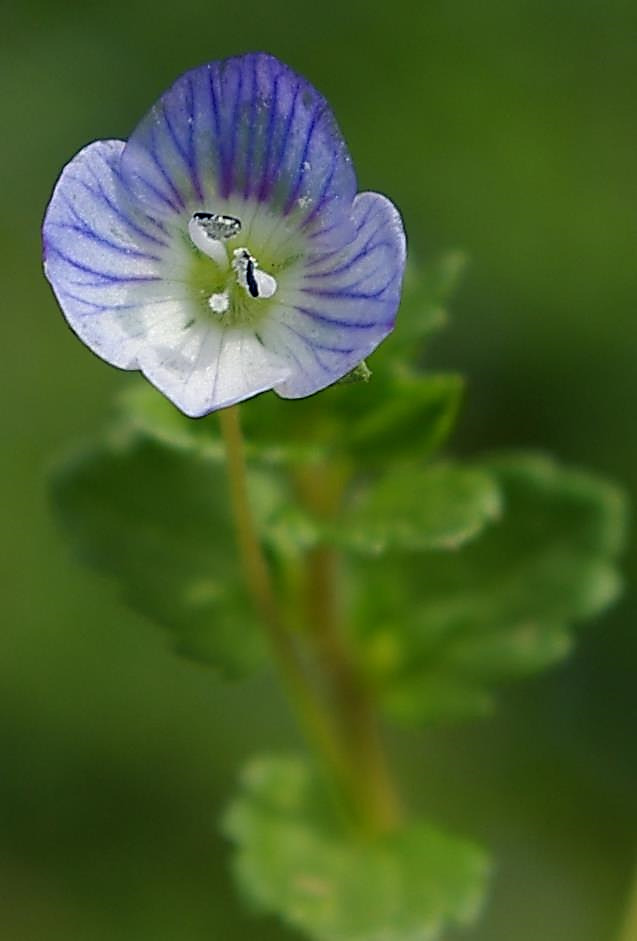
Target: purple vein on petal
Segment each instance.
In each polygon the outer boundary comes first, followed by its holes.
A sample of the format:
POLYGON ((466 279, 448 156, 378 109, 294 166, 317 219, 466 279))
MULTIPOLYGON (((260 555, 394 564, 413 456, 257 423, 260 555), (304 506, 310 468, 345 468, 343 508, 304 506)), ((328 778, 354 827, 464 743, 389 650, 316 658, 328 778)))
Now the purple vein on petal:
POLYGON ((195 94, 192 79, 190 76, 187 87, 188 89, 188 103, 187 107, 188 113, 188 149, 190 157, 189 164, 193 186, 196 195, 199 200, 203 200, 203 189, 201 183, 195 145, 195 124, 196 120, 195 101, 195 94))
POLYGON ((115 203, 111 199, 102 187, 100 182, 94 173, 90 170, 92 176, 97 186, 97 190, 93 189, 86 181, 74 175, 67 178, 72 182, 79 185, 89 193, 92 197, 98 201, 103 201, 115 216, 119 219, 134 232, 151 242, 165 248, 169 247, 169 243, 153 235, 138 225, 115 203))
MULTIPOLYGON (((345 249, 342 246, 338 248, 327 252, 317 252, 311 257, 307 263, 308 267, 318 264, 327 259, 343 253, 345 249)), ((362 220, 359 219, 354 229, 353 242, 358 236, 368 221, 373 209, 369 206, 362 220)), ((326 227, 316 230, 308 236, 312 240, 327 233, 338 227, 341 223, 337 221, 326 227)))
POLYGON ((293 327, 285 320, 279 320, 279 323, 298 337, 308 348, 314 349, 318 349, 331 353, 347 355, 353 353, 355 348, 344 348, 326 345, 318 341, 314 338, 309 338, 305 335, 293 327))
POLYGON ((271 155, 278 108, 278 101, 280 73, 277 73, 274 79, 274 83, 272 91, 272 99, 270 103, 270 110, 266 135, 266 142, 260 183, 257 195, 259 201, 263 201, 266 197, 268 193, 268 187, 271 155))
POLYGON ((255 56, 252 60, 252 82, 250 112, 248 128, 243 194, 244 199, 248 199, 251 193, 251 187, 252 167, 254 152, 256 133, 256 114, 258 95, 257 64, 257 60, 255 56))
MULTIPOLYGON (((284 327, 299 339, 302 344, 305 351, 309 353, 322 373, 326 373, 326 367, 320 361, 317 356, 316 351, 307 342, 302 336, 292 329, 285 322, 280 322, 280 326, 284 327)), ((285 354, 290 356, 297 366, 300 374, 307 374, 307 365, 303 363, 295 353, 289 343, 286 343, 280 335, 277 339, 277 343, 283 342, 284 346, 285 354)))
POLYGON ((311 142, 317 123, 323 115, 326 107, 324 103, 319 101, 314 107, 309 125, 306 131, 306 136, 303 149, 299 159, 296 178, 293 186, 289 194, 283 211, 286 216, 292 209, 301 189, 302 183, 307 170, 305 166, 307 159, 311 142))
MULTIPOLYGON (((168 199, 164 193, 155 186, 144 176, 136 172, 134 177, 151 193, 165 205, 175 212, 177 207, 168 199)), ((113 175, 124 190, 134 199, 134 195, 131 191, 129 183, 123 175, 119 165, 114 165, 110 167, 113 175)), ((170 235, 169 234, 164 224, 158 219, 150 215, 145 208, 144 213, 146 218, 166 235, 170 235)))
POLYGON ((355 286, 355 283, 344 288, 328 289, 324 289, 304 287, 299 288, 299 292, 315 297, 319 297, 350 300, 362 300, 378 302, 383 302, 386 300, 382 296, 387 290, 394 280, 394 274, 379 290, 370 293, 352 290, 355 286))
POLYGON ((57 228, 74 231, 90 240, 130 257, 143 258, 152 261, 161 262, 160 257, 141 250, 133 245, 126 245, 115 242, 98 233, 96 230, 89 228, 66 195, 61 194, 60 197, 66 209, 74 220, 75 224, 65 222, 49 221, 47 224, 49 228, 57 228))
POLYGON ((293 310, 317 322, 325 324, 327 326, 341 326, 348 329, 360 330, 364 330, 376 328, 386 328, 393 326, 393 319, 387 322, 374 320, 368 322, 364 322, 339 319, 335 317, 327 316, 319 311, 297 305, 280 302, 280 306, 293 310))
POLYGON ((96 277, 102 279, 102 283, 150 283, 164 280, 157 275, 130 275, 126 276, 116 275, 110 272, 102 272, 78 261, 71 257, 55 246, 49 246, 48 250, 50 254, 56 255, 76 269, 95 276, 96 277))
POLYGON ((172 205, 175 210, 182 209, 186 206, 182 195, 176 186, 170 175, 167 171, 159 155, 157 146, 156 131, 156 127, 153 123, 151 126, 151 135, 149 152, 152 159, 177 203, 172 205))
MULTIPOLYGON (((142 309, 162 304, 187 302, 191 299, 188 294, 160 297, 154 297, 144 301, 136 301, 129 303, 106 303, 94 301, 73 293, 65 288, 60 290, 64 295, 78 302, 103 311, 116 312, 128 310, 142 309)), ((80 282, 78 286, 86 286, 84 282, 80 282)), ((106 285, 99 285, 103 287, 106 285)))
POLYGON ((222 174, 224 161, 223 152, 223 145, 220 124, 219 104, 215 87, 215 82, 217 74, 215 69, 209 69, 209 86, 211 113, 211 117, 214 124, 215 132, 216 148, 211 148, 217 152, 217 173, 220 179, 222 174))
POLYGON ((200 199, 200 186, 193 161, 193 152, 187 153, 178 137, 170 116, 168 108, 165 101, 162 101, 162 113, 166 127, 176 153, 180 157, 189 176, 194 190, 200 199))
POLYGON ((301 88, 300 80, 296 85, 286 122, 285 127, 282 134, 281 141, 275 161, 272 170, 273 171, 267 191, 266 198, 270 195, 276 183, 279 172, 284 160, 284 156, 287 148, 292 125, 296 110, 298 98, 301 88))
POLYGON ((330 169, 326 177, 320 192, 309 212, 301 224, 301 229, 305 229, 317 216, 322 210, 328 201, 326 198, 334 177, 336 169, 338 154, 334 152, 331 159, 330 169))
MULTIPOLYGON (((315 280, 328 279, 336 275, 346 272, 361 260, 369 258, 377 251, 383 249, 392 249, 393 245, 389 241, 385 240, 371 244, 377 233, 375 233, 358 253, 345 261, 340 265, 331 269, 316 271, 307 271, 305 274, 305 280, 315 280)), ((361 280, 367 277, 367 272, 362 276, 361 280)))
POLYGON ((230 142, 229 152, 224 166, 221 189, 221 194, 225 199, 231 194, 234 184, 234 174, 236 147, 237 142, 239 119, 239 110, 241 102, 241 98, 243 82, 243 69, 239 67, 238 72, 237 87, 234 93, 234 101, 232 111, 230 142))
POLYGON ((141 258, 152 261, 161 261, 157 256, 153 256, 139 250, 117 244, 103 237, 88 229, 77 224, 52 221, 48 223, 48 227, 77 233, 93 242, 131 258, 141 258))

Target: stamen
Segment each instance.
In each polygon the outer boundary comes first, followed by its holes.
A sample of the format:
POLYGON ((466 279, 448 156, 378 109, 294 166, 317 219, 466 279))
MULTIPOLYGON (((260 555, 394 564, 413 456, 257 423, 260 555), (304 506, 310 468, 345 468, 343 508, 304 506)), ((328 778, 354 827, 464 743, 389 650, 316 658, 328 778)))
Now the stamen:
POLYGON ((234 250, 233 255, 232 267, 236 274, 238 284, 253 298, 271 298, 277 290, 277 280, 271 275, 261 270, 255 258, 250 254, 246 248, 239 248, 234 250))
POLYGON ((211 213, 211 212, 200 211, 194 213, 193 217, 210 237, 216 240, 226 240, 237 236, 241 230, 242 226, 241 222, 238 218, 228 215, 211 213))
POLYGON ((222 268, 228 268, 228 256, 223 242, 235 237, 241 231, 241 223, 239 219, 231 216, 201 211, 194 213, 189 222, 188 229, 190 237, 196 247, 211 258, 222 268))

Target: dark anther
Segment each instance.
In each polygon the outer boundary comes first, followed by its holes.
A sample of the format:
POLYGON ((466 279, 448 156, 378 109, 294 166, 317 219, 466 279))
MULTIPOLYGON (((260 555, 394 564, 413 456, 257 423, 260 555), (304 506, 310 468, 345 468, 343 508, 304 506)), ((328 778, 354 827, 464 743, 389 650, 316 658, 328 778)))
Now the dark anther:
POLYGON ((246 270, 246 282, 250 295, 254 298, 259 297, 259 291, 257 282, 254 273, 254 261, 248 256, 246 270))

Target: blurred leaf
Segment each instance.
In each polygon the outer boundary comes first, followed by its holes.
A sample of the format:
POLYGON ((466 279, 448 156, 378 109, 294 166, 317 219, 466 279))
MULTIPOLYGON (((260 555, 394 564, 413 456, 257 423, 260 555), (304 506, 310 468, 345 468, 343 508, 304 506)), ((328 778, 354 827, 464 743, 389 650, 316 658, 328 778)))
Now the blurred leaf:
POLYGON ((246 897, 260 910, 273 913, 317 941, 435 941, 450 923, 467 923, 476 917, 481 905, 488 868, 484 854, 471 844, 452 837, 422 822, 411 823, 397 833, 365 842, 346 829, 306 764, 301 759, 268 757, 251 761, 242 777, 242 792, 230 806, 224 820, 224 830, 236 845, 235 875, 246 897))
MULTIPOLYGON (((307 400, 284 400, 272 392, 266 392, 246 402, 241 409, 241 421, 244 432, 246 455, 251 463, 266 466, 297 463, 304 460, 312 460, 324 453, 324 447, 316 440, 312 409, 302 407, 307 400)), ((225 452, 216 415, 212 414, 199 419, 188 418, 145 380, 133 381, 119 399, 117 412, 118 424, 133 433, 140 431, 171 446, 201 452, 220 461, 224 460, 225 452)))
POLYGON ((128 433, 134 437, 141 435, 156 439, 166 445, 183 450, 197 450, 222 462, 226 459, 217 416, 211 415, 198 419, 188 418, 162 394, 142 377, 134 377, 130 384, 118 398, 116 405, 116 424, 121 436, 128 433))
POLYGON ((402 459, 406 456, 426 457, 444 442, 454 423, 462 395, 463 381, 458 374, 447 373, 418 375, 406 372, 398 372, 380 388, 373 404, 353 422, 347 439, 348 447, 367 465, 402 459))
POLYGON ((453 549, 474 538, 486 524, 494 520, 500 512, 500 491, 492 476, 483 470, 447 464, 423 467, 401 466, 391 470, 360 490, 340 522, 337 538, 344 544, 365 554, 377 554, 390 550, 421 550, 439 548, 453 549))
POLYGON ((392 565, 390 558, 366 567, 358 616, 359 630, 363 633, 368 667, 380 688, 386 707, 396 716, 412 720, 482 714, 492 707, 492 684, 539 670, 563 658, 570 648, 572 626, 604 610, 619 594, 620 582, 614 562, 623 542, 625 507, 621 493, 605 481, 579 471, 563 468, 546 457, 519 455, 492 459, 480 465, 498 479, 505 499, 503 519, 486 528, 480 537, 455 553, 427 553, 398 560, 392 565))
MULTIPOLYGON (((331 453, 345 452, 368 467, 402 460, 406 457, 425 458, 443 443, 454 423, 462 395, 463 382, 459 375, 451 373, 418 374, 397 370, 393 373, 373 374, 369 382, 338 384, 307 400, 283 400, 274 393, 266 393, 246 403, 241 410, 248 459, 253 463, 269 466, 324 459, 331 453)), ((222 461, 224 452, 215 415, 199 419, 188 419, 149 384, 141 381, 133 383, 119 399, 118 416, 120 426, 134 434, 142 432, 177 448, 194 450, 222 461)))
MULTIPOLYGON (((126 600, 137 610, 169 629, 177 652, 212 665, 229 675, 240 674, 258 664, 262 655, 261 637, 239 571, 232 523, 229 517, 226 474, 223 465, 203 454, 173 448, 139 433, 122 437, 116 435, 77 454, 60 466, 53 477, 53 494, 56 511, 78 555, 103 572, 116 578, 126 600)), ((262 475, 252 479, 252 495, 262 516, 272 512, 274 496, 262 475)))
POLYGON ((447 319, 446 305, 461 279, 467 264, 467 256, 459 251, 450 251, 422 265, 410 259, 407 265, 403 286, 402 297, 395 328, 392 334, 378 350, 378 360, 392 359, 403 364, 408 360, 418 360, 422 354, 424 345, 431 335, 445 325, 447 319))

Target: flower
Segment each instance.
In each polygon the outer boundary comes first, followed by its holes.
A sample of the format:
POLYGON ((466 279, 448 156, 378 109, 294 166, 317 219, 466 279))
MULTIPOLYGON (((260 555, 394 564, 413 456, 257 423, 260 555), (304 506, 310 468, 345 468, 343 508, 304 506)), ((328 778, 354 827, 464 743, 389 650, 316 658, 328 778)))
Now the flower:
POLYGON ((305 397, 329 385, 352 369, 392 331, 405 262, 405 239, 401 218, 392 203, 379 193, 356 193, 356 180, 349 153, 327 103, 308 82, 270 55, 257 52, 208 64, 183 74, 152 108, 128 140, 95 141, 79 152, 63 170, 47 209, 43 229, 45 272, 70 326, 89 348, 113 366, 140 371, 187 415, 200 416, 270 389, 287 398, 305 397))

